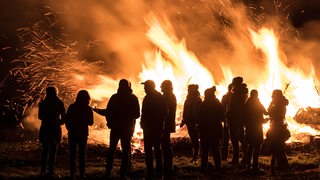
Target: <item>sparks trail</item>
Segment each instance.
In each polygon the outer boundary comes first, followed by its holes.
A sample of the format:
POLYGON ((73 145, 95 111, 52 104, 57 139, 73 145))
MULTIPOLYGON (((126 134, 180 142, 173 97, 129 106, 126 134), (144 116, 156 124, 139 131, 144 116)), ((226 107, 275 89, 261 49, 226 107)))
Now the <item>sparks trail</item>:
POLYGON ((22 111, 20 112, 24 117, 29 109, 37 105, 40 100, 44 95, 45 88, 49 85, 55 85, 59 90, 59 95, 66 103, 68 105, 75 95, 74 93, 80 88, 88 86, 94 81, 93 75, 101 72, 98 65, 102 62, 87 62, 78 58, 78 53, 76 49, 76 44, 73 40, 68 40, 66 35, 62 33, 62 27, 58 20, 52 12, 46 12, 42 20, 33 24, 29 27, 21 28, 16 31, 23 46, 21 50, 24 53, 17 59, 12 62, 13 68, 10 70, 11 74, 16 80, 16 84, 19 94, 15 100, 24 106, 22 111))

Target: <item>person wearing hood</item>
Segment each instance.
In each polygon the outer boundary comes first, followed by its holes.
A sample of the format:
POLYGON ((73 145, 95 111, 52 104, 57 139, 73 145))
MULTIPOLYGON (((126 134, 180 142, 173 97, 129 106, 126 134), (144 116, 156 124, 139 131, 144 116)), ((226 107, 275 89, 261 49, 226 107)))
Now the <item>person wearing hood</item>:
POLYGON ((39 106, 38 117, 41 121, 39 136, 40 143, 42 144, 41 163, 41 175, 46 175, 47 166, 48 164, 49 175, 54 175, 54 170, 56 155, 57 147, 61 140, 61 125, 63 124, 63 120, 65 115, 65 110, 64 103, 60 100, 58 96, 58 92, 57 88, 53 86, 46 87, 46 97, 40 102, 39 106))
MULTIPOLYGON (((113 165, 115 152, 118 144, 119 140, 121 141, 122 157, 120 171, 120 177, 125 178, 129 167, 129 163, 131 146, 131 140, 135 125, 136 119, 140 117, 140 107, 139 102, 137 96, 133 94, 131 87, 131 83, 125 79, 121 79, 119 82, 119 86, 117 92, 110 97, 105 113, 108 128, 110 129, 110 140, 109 151, 107 156, 106 175, 108 177, 110 177, 111 172, 113 165)), ((93 109, 98 113, 99 109, 93 109)))
POLYGON ((201 155, 201 163, 200 167, 202 173, 206 174, 208 169, 208 161, 209 151, 213 152, 212 153, 215 165, 215 169, 220 172, 221 168, 221 161, 220 142, 223 136, 222 122, 225 118, 225 113, 224 108, 220 101, 216 98, 215 94, 216 88, 214 85, 213 87, 205 90, 204 95, 204 100, 201 104, 198 114, 199 128, 200 133, 201 155))
POLYGON ((165 176, 169 176, 173 175, 173 150, 172 150, 170 138, 171 138, 170 134, 175 132, 176 121, 175 123, 176 116, 177 102, 176 97, 173 92, 173 86, 171 81, 169 80, 164 80, 161 85, 161 92, 163 93, 162 97, 163 97, 165 112, 164 127, 164 131, 162 137, 162 147, 164 163, 164 174, 165 176))

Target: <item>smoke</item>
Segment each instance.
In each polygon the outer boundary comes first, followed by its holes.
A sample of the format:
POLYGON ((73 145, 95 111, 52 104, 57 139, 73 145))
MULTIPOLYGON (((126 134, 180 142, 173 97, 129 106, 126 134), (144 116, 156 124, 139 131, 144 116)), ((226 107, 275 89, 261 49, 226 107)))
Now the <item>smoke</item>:
MULTIPOLYGON (((160 17, 168 18, 177 37, 186 41, 187 46, 212 73, 216 79, 224 79, 221 66, 229 66, 236 74, 244 76, 250 81, 250 74, 246 74, 243 70, 253 65, 258 72, 264 68, 264 58, 261 54, 251 43, 248 27, 256 30, 262 27, 273 28, 280 39, 280 46, 284 56, 283 60, 289 65, 301 67, 306 72, 310 72, 310 67, 305 67, 306 62, 310 62, 315 68, 318 62, 316 39, 318 35, 316 30, 311 31, 310 25, 296 18, 297 14, 301 13, 302 1, 231 1, 227 0, 217 1, 160 1, 144 0, 136 1, 132 0, 126 1, 92 1, 82 0, 77 2, 67 1, 56 3, 54 0, 50 6, 60 13, 60 17, 64 23, 66 32, 79 42, 79 52, 86 60, 101 60, 105 62, 105 73, 114 76, 131 76, 139 73, 144 62, 144 55, 145 51, 155 48, 148 40, 145 34, 148 28, 143 18, 151 11, 160 17), (299 28, 294 27, 293 24, 301 24, 299 28)), ((311 4, 303 7, 310 8, 311 4)))
MULTIPOLYGON (((67 105, 73 101, 75 93, 82 88, 89 89, 100 86, 105 97, 98 98, 109 98, 116 91, 117 79, 126 78, 139 83, 138 75, 145 61, 145 52, 159 49, 149 41, 146 33, 149 28, 145 21, 145 17, 151 12, 155 14, 166 28, 166 31, 173 31, 179 40, 186 42, 187 48, 197 56, 199 60, 213 75, 217 83, 225 80, 222 67, 229 67, 235 75, 242 75, 247 83, 255 83, 256 75, 263 71, 267 62, 262 52, 254 47, 251 41, 249 29, 256 31, 262 27, 272 28, 278 36, 282 59, 288 67, 300 69, 307 74, 320 65, 319 46, 319 30, 320 26, 317 13, 307 13, 314 7, 320 7, 317 0, 308 1, 308 5, 301 0, 293 1, 286 0, 272 1, 265 0, 257 1, 243 0, 245 1, 229 0, 214 1, 208 0, 180 0, 176 1, 168 0, 161 1, 153 0, 121 0, 115 1, 109 0, 47 1, 21 0, 18 5, 2 0, 2 12, 9 17, 2 21, 0 28, 4 34, 11 33, 22 27, 32 27, 30 32, 38 32, 44 36, 26 36, 21 46, 28 47, 30 54, 25 54, 20 59, 27 64, 22 71, 18 68, 24 83, 28 85, 27 97, 31 97, 30 107, 35 105, 43 95, 43 88, 50 84, 58 84, 59 89, 67 105), (51 22, 46 24, 48 29, 39 30, 39 26, 34 26, 34 22, 45 21, 51 22), (12 9, 17 13, 12 15, 12 9), (44 72, 43 67, 47 67, 44 72)), ((316 72, 318 79, 320 76, 320 72, 316 72)), ((311 12, 320 12, 315 10, 311 12)))

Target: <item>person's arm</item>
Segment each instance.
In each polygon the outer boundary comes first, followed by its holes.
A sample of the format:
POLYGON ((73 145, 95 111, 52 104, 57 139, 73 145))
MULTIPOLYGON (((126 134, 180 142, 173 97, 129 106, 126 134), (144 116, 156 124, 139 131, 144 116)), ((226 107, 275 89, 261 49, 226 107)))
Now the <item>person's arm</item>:
POLYGON ((64 103, 61 101, 60 110, 60 125, 61 125, 65 124, 65 117, 66 115, 64 103))
POLYGON ((93 111, 91 107, 88 107, 88 112, 87 116, 88 124, 89 126, 93 125, 94 122, 93 111))
POLYGON ((38 108, 39 106, 38 111, 38 118, 39 120, 43 120, 44 114, 43 116, 44 112, 43 114, 43 109, 42 105, 43 107, 42 102, 40 102, 38 108))
POLYGON ((135 95, 133 99, 134 106, 133 107, 133 112, 132 110, 133 114, 133 118, 136 119, 140 117, 140 107, 138 99, 135 95))
POLYGON ((93 111, 100 115, 105 116, 107 115, 106 110, 107 109, 103 109, 93 108, 93 111))

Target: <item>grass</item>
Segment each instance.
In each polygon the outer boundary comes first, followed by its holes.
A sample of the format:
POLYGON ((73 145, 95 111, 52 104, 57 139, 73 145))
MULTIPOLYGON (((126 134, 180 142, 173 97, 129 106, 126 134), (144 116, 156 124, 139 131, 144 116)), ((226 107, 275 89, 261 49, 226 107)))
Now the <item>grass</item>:
MULTIPOLYGON (((174 155, 174 176, 169 179, 320 179, 319 165, 320 161, 320 151, 318 147, 305 143, 298 143, 288 145, 287 151, 290 167, 288 171, 284 172, 280 172, 275 176, 271 175, 269 168, 270 160, 270 155, 265 151, 261 151, 261 155, 259 163, 260 167, 265 170, 266 174, 259 176, 252 176, 244 169, 232 167, 228 162, 222 161, 222 173, 213 172, 214 167, 212 157, 209 158, 210 165, 209 166, 212 170, 211 174, 205 176, 201 174, 199 168, 200 162, 196 164, 191 163, 191 153, 190 142, 186 139, 182 139, 173 143, 174 155)), ((43 179, 39 176, 40 168, 40 159, 41 147, 39 142, 35 139, 29 139, 25 137, 16 139, 1 139, 0 144, 0 179, 43 179)), ((89 144, 87 148, 87 155, 86 176, 90 179, 104 179, 106 160, 107 146, 102 144, 89 144)), ((56 173, 58 176, 54 179, 69 179, 68 158, 69 154, 67 141, 65 139, 58 149, 56 165, 56 173)), ((133 167, 128 174, 129 179, 144 179, 145 175, 144 153, 137 153, 132 156, 133 167)), ((111 175, 113 179, 118 179, 119 170, 121 161, 121 152, 117 151, 113 169, 111 175)), ((231 161, 231 154, 228 160, 231 161)))

